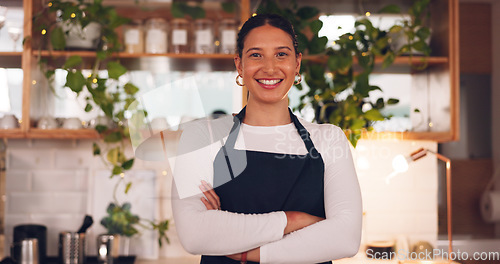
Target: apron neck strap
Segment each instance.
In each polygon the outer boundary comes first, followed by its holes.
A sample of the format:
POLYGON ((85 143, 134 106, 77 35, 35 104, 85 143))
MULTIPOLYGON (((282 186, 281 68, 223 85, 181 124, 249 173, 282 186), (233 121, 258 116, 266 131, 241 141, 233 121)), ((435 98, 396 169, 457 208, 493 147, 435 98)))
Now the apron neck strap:
MULTIPOLYGON (((300 136, 304 143, 306 148, 309 153, 315 155, 317 151, 314 146, 313 142, 311 140, 309 132, 306 129, 300 122, 296 116, 293 113, 290 108, 288 108, 290 117, 296 128, 300 136)), ((238 114, 233 117, 234 124, 231 130, 227 140, 224 146, 225 148, 229 148, 234 149, 235 143, 244 117, 246 112, 246 105, 238 114)))

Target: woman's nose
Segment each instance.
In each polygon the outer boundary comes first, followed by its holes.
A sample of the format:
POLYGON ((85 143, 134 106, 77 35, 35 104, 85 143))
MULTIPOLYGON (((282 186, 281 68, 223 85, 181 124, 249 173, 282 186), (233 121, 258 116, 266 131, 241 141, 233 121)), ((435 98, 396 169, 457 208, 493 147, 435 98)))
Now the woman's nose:
POLYGON ((271 58, 269 59, 264 59, 263 63, 263 68, 262 68, 265 73, 269 74, 273 74, 276 68, 276 64, 274 60, 271 58))

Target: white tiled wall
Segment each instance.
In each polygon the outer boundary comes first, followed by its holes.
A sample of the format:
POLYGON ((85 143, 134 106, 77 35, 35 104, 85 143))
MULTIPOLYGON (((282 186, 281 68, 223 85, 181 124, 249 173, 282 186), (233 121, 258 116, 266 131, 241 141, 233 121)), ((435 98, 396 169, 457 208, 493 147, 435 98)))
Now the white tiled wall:
MULTIPOLYGON (((8 140, 7 165, 6 246, 11 245, 13 226, 24 223, 38 223, 48 226, 48 255, 57 255, 58 232, 67 230, 77 231, 86 213, 94 216, 94 224, 87 234, 89 254, 95 254, 95 236, 105 231, 99 223, 111 198, 113 180, 108 179, 109 174, 100 159, 92 156, 92 141, 68 140, 8 140)), ((421 147, 436 150, 437 144, 433 142, 419 141, 398 141, 386 139, 384 140, 361 140, 353 152, 363 196, 364 212, 363 242, 384 239, 394 239, 403 235, 412 243, 423 239, 436 245, 437 235, 437 162, 434 156, 430 156, 411 164, 408 172, 397 175, 387 184, 386 179, 392 172, 392 158, 398 154, 408 154, 421 147)), ((171 180, 164 172, 168 171, 165 164, 136 160, 133 171, 124 177, 134 181, 133 188, 127 196, 119 196, 118 200, 127 199, 132 201, 132 211, 144 218, 172 219, 169 196, 171 180)), ((179 243, 175 230, 175 223, 169 232, 171 244, 159 250, 156 245, 156 235, 145 230, 140 238, 133 238, 131 252, 143 258, 172 257, 188 256, 179 243)))

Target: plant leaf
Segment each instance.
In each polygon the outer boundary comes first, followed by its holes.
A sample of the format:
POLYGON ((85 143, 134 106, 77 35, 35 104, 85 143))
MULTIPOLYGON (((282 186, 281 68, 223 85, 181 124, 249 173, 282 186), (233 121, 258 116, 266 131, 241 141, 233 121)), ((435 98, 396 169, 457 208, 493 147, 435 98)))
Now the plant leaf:
POLYGON ((53 29, 50 35, 50 39, 52 47, 55 50, 64 50, 66 46, 65 36, 63 31, 62 28, 58 27, 57 27, 53 29))
POLYGON ((68 73, 66 77, 66 81, 65 86, 70 88, 70 89, 78 94, 83 90, 83 86, 86 84, 86 80, 83 75, 81 71, 68 71, 68 73))
POLYGON ((375 109, 371 109, 364 113, 365 118, 371 121, 381 121, 385 120, 384 116, 381 114, 379 110, 375 109))
POLYGON ((233 13, 235 11, 236 3, 234 2, 222 2, 221 5, 223 11, 227 13, 233 13))
POLYGON ((106 131, 107 131, 108 127, 107 129, 107 126, 103 125, 96 125, 95 130, 99 133, 101 134, 102 133, 106 131))
POLYGON ((121 174, 123 170, 122 169, 120 166, 116 166, 116 164, 113 168, 112 173, 113 175, 117 175, 121 174))
POLYGON ((314 17, 319 14, 319 10, 317 8, 308 6, 306 6, 301 8, 297 11, 297 15, 302 19, 305 20, 310 19, 314 17))
POLYGON ((136 94, 139 90, 139 88, 131 83, 128 83, 124 85, 124 89, 126 94, 132 95, 136 94))
POLYGON ((318 34, 318 33, 321 29, 323 25, 323 22, 322 21, 318 19, 319 20, 315 20, 311 22, 309 26, 313 34, 318 34))
POLYGON ((388 14, 397 14, 401 13, 400 7, 398 5, 394 4, 390 4, 390 5, 385 6, 378 11, 377 13, 388 14))
POLYGON ((99 145, 97 143, 93 143, 93 153, 94 157, 96 155, 100 155, 101 153, 101 151, 99 145))
POLYGON ((132 182, 128 182, 126 185, 124 193, 127 194, 130 189, 132 185, 132 182))
POLYGON ((388 105, 393 105, 399 103, 399 99, 393 98, 389 98, 387 102, 388 105))
POLYGON ((127 72, 127 69, 118 62, 114 61, 111 61, 107 63, 107 67, 109 78, 111 78, 117 80, 118 80, 118 78, 127 72))
POLYGON ((87 103, 84 110, 86 112, 90 112, 93 108, 93 106, 92 105, 87 103))
POLYGON ((133 157, 132 159, 130 159, 124 162, 121 167, 125 170, 128 170, 132 168, 134 161, 133 157))
POLYGON ((69 57, 66 61, 63 67, 64 68, 66 69, 73 68, 76 66, 80 65, 82 62, 82 57, 80 56, 74 55, 70 57, 69 57))
POLYGON ((104 141, 108 143, 120 142, 122 139, 122 135, 121 133, 117 131, 118 132, 113 132, 109 134, 104 137, 104 141))

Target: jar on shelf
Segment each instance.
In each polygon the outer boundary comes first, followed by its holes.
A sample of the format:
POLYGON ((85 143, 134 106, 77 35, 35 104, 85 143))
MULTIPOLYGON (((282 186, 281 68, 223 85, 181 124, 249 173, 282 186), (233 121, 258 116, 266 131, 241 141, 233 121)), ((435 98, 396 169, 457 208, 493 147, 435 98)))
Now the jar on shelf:
POLYGON ((171 20, 171 34, 170 41, 171 39, 170 51, 173 53, 187 53, 191 52, 191 49, 189 43, 191 31, 190 29, 191 27, 189 22, 187 19, 179 18, 171 20))
POLYGON ((219 37, 220 41, 219 46, 219 53, 226 54, 232 54, 236 53, 236 47, 238 27, 238 22, 234 19, 223 19, 219 24, 219 37))
POLYGON ((144 53, 144 31, 142 21, 137 19, 128 24, 124 26, 124 40, 125 52, 130 53, 144 53))
POLYGON ((145 28, 145 33, 146 35, 145 40, 146 44, 145 51, 147 53, 152 53, 156 54, 161 53, 167 53, 168 49, 168 24, 166 20, 161 18, 151 18, 146 21, 145 28))
POLYGON ((195 42, 194 40, 195 45, 194 49, 195 53, 202 54, 211 54, 215 52, 214 34, 213 23, 210 19, 198 19, 194 21, 194 34, 195 42))

